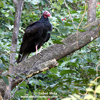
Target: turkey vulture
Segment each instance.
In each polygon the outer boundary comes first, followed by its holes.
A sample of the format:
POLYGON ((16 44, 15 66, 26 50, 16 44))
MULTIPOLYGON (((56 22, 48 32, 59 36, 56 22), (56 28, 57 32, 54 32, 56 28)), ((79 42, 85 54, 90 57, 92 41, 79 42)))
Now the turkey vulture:
POLYGON ((49 17, 51 16, 49 12, 48 11, 44 11, 43 15, 41 16, 40 20, 37 21, 31 24, 25 29, 25 33, 23 37, 22 42, 19 53, 18 59, 15 61, 18 63, 22 61, 28 57, 28 56, 31 52, 35 52, 36 51, 37 53, 37 49, 39 49, 44 43, 48 41, 50 37, 50 33, 48 32, 52 31, 52 26, 49 21, 48 17, 49 17))

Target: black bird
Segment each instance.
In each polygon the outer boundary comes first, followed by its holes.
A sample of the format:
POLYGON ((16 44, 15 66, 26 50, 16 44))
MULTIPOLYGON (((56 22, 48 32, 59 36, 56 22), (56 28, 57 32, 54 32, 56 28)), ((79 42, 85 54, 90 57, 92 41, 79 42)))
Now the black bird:
POLYGON ((22 42, 19 53, 18 59, 15 61, 18 63, 22 61, 28 57, 31 52, 37 52, 37 48, 38 50, 44 43, 48 41, 50 37, 50 33, 48 32, 52 31, 52 26, 49 21, 48 17, 49 17, 51 16, 49 12, 48 11, 44 11, 43 15, 41 16, 40 20, 37 21, 31 24, 25 29, 25 33, 23 37, 22 42))

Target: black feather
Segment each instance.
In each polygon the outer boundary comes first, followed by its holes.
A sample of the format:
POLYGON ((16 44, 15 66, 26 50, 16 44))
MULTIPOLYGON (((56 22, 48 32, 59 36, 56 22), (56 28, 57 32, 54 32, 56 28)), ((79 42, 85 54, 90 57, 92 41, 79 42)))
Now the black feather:
POLYGON ((47 32, 53 31, 52 30, 52 26, 49 21, 48 17, 46 18, 42 15, 40 20, 35 22, 31 24, 25 29, 25 33, 23 37, 22 42, 19 53, 18 59, 15 61, 18 63, 22 61, 22 59, 23 61, 25 57, 26 58, 25 56, 29 57, 28 56, 31 52, 35 52, 36 50, 36 45, 38 45, 38 49, 46 42, 48 41, 50 37, 50 33, 47 32))

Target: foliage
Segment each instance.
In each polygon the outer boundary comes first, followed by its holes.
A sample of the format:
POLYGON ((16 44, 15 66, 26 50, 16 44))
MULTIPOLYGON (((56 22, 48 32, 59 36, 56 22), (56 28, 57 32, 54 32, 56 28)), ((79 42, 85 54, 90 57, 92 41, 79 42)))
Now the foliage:
MULTIPOLYGON (((77 100, 89 99, 89 97, 95 100, 99 98, 100 94, 99 89, 100 91, 100 78, 98 78, 100 73, 99 59, 100 57, 100 46, 99 41, 100 43, 100 38, 99 38, 84 47, 80 50, 78 50, 74 53, 70 55, 59 60, 59 66, 50 70, 30 78, 26 81, 21 84, 17 91, 16 91, 16 88, 12 91, 12 95, 13 94, 15 90, 14 100, 18 98, 20 100, 22 96, 26 96, 29 100, 31 100, 30 96, 45 96, 48 98, 37 98, 37 100, 48 100, 49 96, 56 98, 57 96, 57 100, 64 98, 68 99, 77 100)), ((43 11, 47 10, 51 12, 52 16, 53 17, 49 20, 53 25, 54 28, 51 34, 51 38, 48 42, 44 44, 43 48, 45 48, 55 43, 56 43, 60 44, 62 39, 63 39, 69 35, 75 33, 77 30, 81 32, 86 31, 81 28, 87 23, 87 18, 85 10, 86 8, 87 10, 87 6, 84 0, 65 0, 67 4, 67 6, 65 5, 64 0, 25 0, 24 8, 23 9, 19 32, 18 43, 17 51, 18 53, 19 49, 22 39, 22 37, 24 33, 24 29, 31 23, 39 19, 43 11), (84 12, 85 14, 83 17, 84 12), (80 22, 80 27, 79 25, 80 22)), ((9 62, 9 58, 11 42, 13 27, 15 11, 14 5, 11 0, 4 0, 2 1, 0 0, 0 24, 1 22, 0 29, 0 70, 3 69, 4 71, 8 70, 9 62)), ((99 18, 100 14, 100 6, 98 5, 96 13, 96 17, 99 18)), ((4 77, 3 76, 1 77, 8 85, 7 77, 8 76, 4 77)), ((17 54, 16 57, 17 59, 17 54)))

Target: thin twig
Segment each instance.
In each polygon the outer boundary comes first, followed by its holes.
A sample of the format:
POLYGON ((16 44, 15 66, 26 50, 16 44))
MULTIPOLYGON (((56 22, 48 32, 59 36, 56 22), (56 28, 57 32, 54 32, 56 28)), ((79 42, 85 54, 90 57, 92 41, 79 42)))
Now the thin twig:
POLYGON ((82 22, 84 17, 87 10, 86 9, 86 5, 85 3, 85 8, 84 12, 82 16, 82 18, 78 26, 77 30, 77 32, 82 22))
POLYGON ((24 78, 22 82, 18 83, 20 84, 16 87, 16 89, 13 93, 11 97, 12 99, 14 97, 15 93, 18 89, 19 87, 22 83, 23 82, 27 79, 25 77, 25 80, 24 78))
MULTIPOLYGON (((75 29, 77 29, 75 25, 72 17, 69 10, 68 11, 69 15, 73 23, 75 29)), ((67 3, 66 5, 66 1, 64 0, 66 8, 69 9, 67 3)))
POLYGON ((85 5, 85 10, 83 14, 83 16, 78 26, 76 34, 77 38, 76 36, 77 40, 77 50, 79 48, 78 41, 78 30, 82 22, 86 12, 86 3, 85 5))

